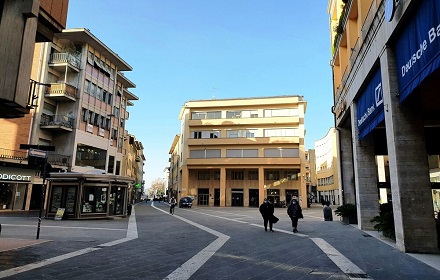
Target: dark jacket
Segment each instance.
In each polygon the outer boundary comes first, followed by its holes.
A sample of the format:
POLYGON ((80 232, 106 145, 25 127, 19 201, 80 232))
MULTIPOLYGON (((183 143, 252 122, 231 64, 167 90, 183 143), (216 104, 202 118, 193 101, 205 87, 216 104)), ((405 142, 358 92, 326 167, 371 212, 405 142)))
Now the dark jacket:
POLYGON ((262 216, 268 218, 272 216, 274 212, 274 206, 269 202, 267 202, 260 205, 259 210, 262 216))
POLYGON ((287 213, 291 219, 294 218, 298 218, 296 219, 303 218, 302 210, 299 204, 298 203, 296 204, 291 203, 288 208, 287 211, 287 213))

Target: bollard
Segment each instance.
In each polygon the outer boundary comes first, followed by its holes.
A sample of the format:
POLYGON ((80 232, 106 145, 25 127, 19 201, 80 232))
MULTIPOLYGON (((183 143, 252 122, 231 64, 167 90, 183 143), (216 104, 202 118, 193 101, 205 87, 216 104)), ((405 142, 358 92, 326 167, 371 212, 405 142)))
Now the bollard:
POLYGON ((1 233, 2 227, 0 223, 0 225, 0 235, 1 237, 1 233))

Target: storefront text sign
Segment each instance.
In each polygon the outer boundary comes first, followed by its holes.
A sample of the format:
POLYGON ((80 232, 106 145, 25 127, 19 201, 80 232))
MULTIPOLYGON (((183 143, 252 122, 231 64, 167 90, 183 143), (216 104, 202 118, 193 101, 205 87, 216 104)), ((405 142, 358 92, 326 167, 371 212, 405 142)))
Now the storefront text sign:
POLYGON ((4 180, 19 181, 29 181, 31 180, 31 176, 22 175, 18 174, 0 174, 0 179, 4 180))

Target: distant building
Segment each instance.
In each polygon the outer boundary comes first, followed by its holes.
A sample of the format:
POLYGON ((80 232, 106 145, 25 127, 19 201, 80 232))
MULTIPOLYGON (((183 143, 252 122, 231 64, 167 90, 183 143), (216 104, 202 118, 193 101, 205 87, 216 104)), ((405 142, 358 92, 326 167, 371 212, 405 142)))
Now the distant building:
POLYGON ((31 75, 32 59, 34 48, 36 42, 52 42, 54 34, 62 31, 66 25, 68 6, 68 0, 42 0, 38 1, 32 0, 25 1, 9 0, 2 0, 0 3, 0 36, 1 40, 0 57, 0 118, 17 118, 29 113, 31 108, 35 106, 34 90, 40 81, 36 80, 31 81, 31 75))
POLYGON ((128 131, 125 131, 125 134, 123 147, 123 151, 125 151, 125 155, 122 161, 121 175, 129 177, 133 179, 133 184, 129 196, 130 196, 129 200, 131 203, 135 203, 141 201, 144 186, 145 182, 143 179, 144 173, 144 167, 146 159, 143 152, 144 148, 142 142, 138 141, 134 134, 128 134, 128 131))
POLYGON ((314 149, 310 149, 305 151, 305 178, 309 201, 310 203, 317 202, 318 202, 317 177, 316 179, 316 160, 315 151, 314 149))
POLYGON ((440 202, 439 165, 440 145, 440 100, 439 96, 440 60, 439 17, 440 3, 435 0, 347 0, 329 0, 332 57, 331 61, 333 82, 335 126, 338 132, 340 151, 338 156, 341 170, 341 182, 344 203, 355 203, 357 207, 358 228, 365 230, 374 230, 375 223, 370 221, 380 213, 379 203, 391 203, 392 207, 397 248, 403 252, 439 253, 438 213, 440 202))
POLYGON ((272 97, 222 99, 214 100, 197 100, 185 102, 180 114, 182 132, 174 138, 170 151, 170 191, 179 197, 188 196, 195 198, 194 205, 220 206, 258 206, 266 196, 278 207, 295 197, 302 201, 303 207, 307 207, 307 193, 305 177, 304 118, 306 103, 302 96, 276 96, 272 97))
POLYGON ((317 191, 318 200, 321 203, 328 201, 333 205, 337 205, 341 204, 341 200, 339 184, 337 153, 337 145, 336 130, 331 127, 325 137, 315 142, 316 169, 317 191))
POLYGON ((87 29, 68 29, 54 35, 54 43, 38 43, 35 48, 32 78, 43 83, 36 92, 36 106, 30 113, 21 118, 7 119, 0 119, 0 129, 5 132, 0 139, 0 172, 6 179, 0 181, 3 190, 9 190, 5 193, 0 193, 0 209, 19 210, 39 209, 40 195, 43 183, 37 166, 29 166, 27 150, 20 150, 20 144, 26 144, 55 147, 55 152, 49 152, 47 161, 52 165, 52 172, 65 172, 71 175, 55 176, 46 192, 46 209, 49 216, 54 214, 58 208, 66 208, 66 215, 75 218, 86 216, 125 215, 127 207, 129 188, 140 179, 132 170, 127 179, 126 169, 122 170, 122 164, 127 151, 123 147, 124 139, 130 139, 125 130, 125 124, 129 117, 128 108, 137 97, 128 91, 135 86, 121 71, 131 71, 132 67, 105 45, 87 29), (104 175, 110 174, 115 176, 100 176, 105 183, 99 184, 87 174, 104 175), (75 182, 75 173, 80 174, 75 182))

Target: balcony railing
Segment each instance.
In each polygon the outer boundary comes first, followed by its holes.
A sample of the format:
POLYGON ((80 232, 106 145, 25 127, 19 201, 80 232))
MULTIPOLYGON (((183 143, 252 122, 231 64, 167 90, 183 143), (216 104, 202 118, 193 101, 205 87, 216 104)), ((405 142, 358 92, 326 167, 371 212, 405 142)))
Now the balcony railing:
POLYGON ((19 160, 27 160, 27 152, 16 150, 12 150, 1 148, 0 149, 0 159, 4 159, 19 160))
POLYGON ((74 129, 73 128, 74 120, 75 119, 64 115, 52 115, 42 114, 41 120, 40 123, 41 127, 52 128, 52 127, 59 128, 68 128, 68 130, 74 129))
POLYGON ((65 166, 69 166, 70 158, 70 156, 63 155, 61 154, 57 154, 50 152, 49 151, 47 161, 52 165, 65 166))
POLYGON ((52 64, 59 64, 66 63, 73 67, 78 68, 80 67, 80 59, 69 53, 54 53, 50 55, 49 63, 52 64))
POLYGON ((52 83, 46 92, 46 97, 50 97, 56 99, 60 101, 67 101, 65 100, 71 101, 75 101, 77 97, 77 88, 73 86, 66 83, 52 83))

